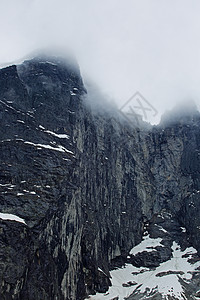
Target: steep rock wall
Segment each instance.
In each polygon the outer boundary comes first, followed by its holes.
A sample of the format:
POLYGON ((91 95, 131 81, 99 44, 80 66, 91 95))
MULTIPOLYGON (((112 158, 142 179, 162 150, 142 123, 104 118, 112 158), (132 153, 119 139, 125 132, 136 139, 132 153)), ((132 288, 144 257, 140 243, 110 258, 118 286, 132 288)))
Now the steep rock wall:
POLYGON ((109 268, 122 263, 132 247, 140 242, 145 223, 164 209, 174 213, 178 222, 187 228, 191 242, 199 250, 199 184, 199 113, 189 120, 181 119, 176 122, 150 128, 133 126, 120 118, 117 112, 108 112, 106 108, 95 112, 88 104, 85 89, 77 66, 55 59, 37 58, 26 62, 19 66, 13 66, 0 70, 0 110, 1 146, 0 199, 1 212, 14 214, 24 219, 27 225, 14 221, 0 220, 1 266, 0 273, 1 287, 0 291, 1 299, 51 300, 82 299, 88 294, 96 292, 105 292, 110 284, 109 268))

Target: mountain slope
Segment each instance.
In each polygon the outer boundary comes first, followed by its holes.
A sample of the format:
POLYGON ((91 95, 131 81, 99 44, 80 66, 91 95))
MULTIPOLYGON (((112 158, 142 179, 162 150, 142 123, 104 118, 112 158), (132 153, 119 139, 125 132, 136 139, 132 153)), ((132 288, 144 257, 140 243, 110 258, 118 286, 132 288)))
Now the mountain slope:
MULTIPOLYGON (((134 281, 134 285, 120 281, 120 290, 129 289, 120 297, 128 296, 132 299, 158 298, 177 299, 182 295, 188 299, 197 299, 199 284, 198 278, 199 258, 193 247, 199 252, 200 207, 199 202, 199 139, 200 117, 197 111, 190 111, 190 117, 184 116, 172 122, 169 120, 156 127, 135 126, 122 119, 116 110, 109 111, 106 107, 97 110, 88 104, 86 91, 76 63, 53 57, 37 57, 17 66, 14 65, 0 70, 0 169, 0 243, 1 254, 0 259, 1 299, 40 300, 84 299, 88 295, 99 293, 94 299, 113 299, 104 295, 115 278, 110 270, 117 267, 123 271, 127 269, 137 273, 125 280, 134 281), (155 248, 144 248, 142 252, 131 254, 131 249, 143 240, 153 242, 153 238, 159 242, 155 248), (182 289, 175 293, 169 287, 169 292, 160 288, 159 282, 169 277, 182 289), (176 252, 189 270, 174 268, 173 259, 176 252), (144 283, 144 276, 154 277, 155 284, 144 283), (181 232, 181 227, 185 228, 186 232, 181 232), (169 261, 170 267, 164 267, 169 261)), ((153 247, 148 242, 145 247, 153 247)), ((113 297, 119 297, 114 291, 113 297)))

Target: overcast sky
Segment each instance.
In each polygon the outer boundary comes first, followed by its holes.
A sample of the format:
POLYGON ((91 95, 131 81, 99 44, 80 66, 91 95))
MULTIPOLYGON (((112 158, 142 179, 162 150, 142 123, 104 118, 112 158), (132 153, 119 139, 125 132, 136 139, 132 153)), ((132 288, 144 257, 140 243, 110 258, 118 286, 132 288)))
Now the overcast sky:
POLYGON ((49 44, 53 45, 70 46, 73 50, 78 60, 83 75, 88 74, 101 88, 107 94, 117 102, 119 107, 138 90, 161 114, 166 109, 170 109, 177 101, 194 99, 200 106, 200 0, 194 0, 67 0, 0 0, 0 39, 1 43, 0 52, 0 63, 16 60, 34 50, 45 46, 49 44))

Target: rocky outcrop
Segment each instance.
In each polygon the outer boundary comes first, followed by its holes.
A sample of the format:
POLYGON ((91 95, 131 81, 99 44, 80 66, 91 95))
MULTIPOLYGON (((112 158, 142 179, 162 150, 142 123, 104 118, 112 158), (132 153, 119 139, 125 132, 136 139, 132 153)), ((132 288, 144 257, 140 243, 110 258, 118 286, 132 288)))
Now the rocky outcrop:
MULTIPOLYGON (((168 247, 162 247, 150 257, 147 253, 130 257, 127 261, 138 267, 142 266, 155 268, 164 261, 170 259, 172 253, 170 249, 173 241, 180 242, 183 248, 192 245, 200 252, 199 233, 200 224, 199 185, 199 139, 200 117, 197 111, 191 111, 189 115, 181 116, 174 121, 166 118, 161 125, 152 127, 143 124, 139 127, 129 123, 114 109, 93 107, 87 100, 87 92, 84 86, 76 63, 52 57, 42 57, 29 60, 18 66, 14 65, 0 70, 0 126, 1 130, 0 143, 0 212, 15 215, 23 219, 25 223, 9 220, 9 216, 0 218, 0 291, 1 299, 40 300, 67 300, 84 299, 87 295, 106 292, 111 282, 109 269, 124 264, 131 249, 141 241, 147 222, 159 224, 159 214, 164 211, 173 214, 174 226, 166 224, 171 237, 166 237, 168 247), (187 234, 181 235, 180 226, 185 227, 187 234)), ((157 237, 156 226, 149 226, 150 237, 157 237)), ((142 294, 136 295, 132 299, 140 299, 142 294)), ((196 294, 198 284, 192 289, 196 294)))

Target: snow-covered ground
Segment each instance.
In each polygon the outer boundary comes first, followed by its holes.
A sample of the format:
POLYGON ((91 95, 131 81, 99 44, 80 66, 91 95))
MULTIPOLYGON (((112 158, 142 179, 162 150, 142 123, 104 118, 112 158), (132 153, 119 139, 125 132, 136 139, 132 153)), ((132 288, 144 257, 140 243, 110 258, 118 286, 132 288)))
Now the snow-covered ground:
MULTIPOLYGON (((142 294, 146 291, 145 300, 152 291, 160 292, 163 296, 173 296, 177 299, 183 300, 186 299, 183 288, 179 280, 179 277, 186 282, 192 278, 192 274, 200 265, 200 261, 193 264, 189 263, 190 257, 198 251, 191 247, 181 252, 180 246, 174 241, 171 250, 172 248, 172 259, 162 263, 158 267, 153 270, 146 268, 139 268, 135 267, 131 264, 127 264, 123 267, 116 270, 111 271, 111 280, 112 284, 107 293, 103 294, 98 293, 94 296, 90 296, 89 299, 94 300, 110 300, 116 297, 120 300, 122 300, 131 295, 133 292, 142 294)), ((160 238, 154 239, 147 235, 140 244, 133 248, 129 253, 133 255, 146 251, 156 251, 154 247, 162 246, 160 238)))
POLYGON ((132 249, 130 252, 130 254, 135 255, 144 251, 149 252, 156 251, 155 248, 159 246, 163 247, 163 245, 161 243, 162 239, 160 238, 155 238, 157 239, 150 238, 149 234, 146 236, 144 236, 143 241, 132 249))

